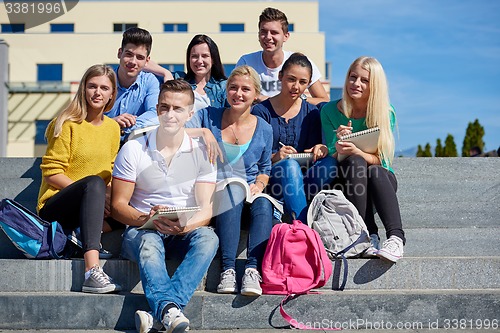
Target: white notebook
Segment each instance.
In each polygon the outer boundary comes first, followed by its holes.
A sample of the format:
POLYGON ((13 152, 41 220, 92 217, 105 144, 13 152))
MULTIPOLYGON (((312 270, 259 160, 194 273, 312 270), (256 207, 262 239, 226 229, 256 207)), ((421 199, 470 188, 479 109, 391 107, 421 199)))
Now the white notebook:
MULTIPOLYGON (((364 152, 372 154, 376 153, 378 148, 378 141, 380 133, 380 129, 378 127, 374 127, 369 129, 349 134, 341 137, 338 141, 346 141, 354 143, 356 147, 360 149, 364 152)), ((337 159, 339 162, 346 158, 347 155, 338 154, 337 159)))
MULTIPOLYGON (((153 221, 157 219, 160 216, 165 216, 170 220, 175 221, 179 219, 179 214, 188 213, 193 214, 196 212, 201 210, 201 208, 197 206, 192 207, 174 207, 162 208, 157 211, 145 224, 137 229, 156 229, 153 221)), ((180 224, 183 226, 186 226, 184 225, 180 224)))
POLYGON ((286 157, 286 159, 294 159, 302 166, 306 166, 310 164, 312 160, 313 156, 313 153, 296 153, 294 154, 288 154, 286 157))

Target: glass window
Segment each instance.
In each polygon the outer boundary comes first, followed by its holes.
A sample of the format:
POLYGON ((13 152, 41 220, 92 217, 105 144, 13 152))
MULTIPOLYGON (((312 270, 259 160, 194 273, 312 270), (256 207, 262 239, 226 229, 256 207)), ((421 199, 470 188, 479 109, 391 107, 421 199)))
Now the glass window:
POLYGON ((74 24, 50 24, 52 34, 53 33, 61 33, 74 32, 74 24))
POLYGON ((220 26, 220 32, 244 32, 244 23, 221 23, 220 26))
POLYGON ((45 133, 47 127, 50 122, 50 120, 36 120, 35 123, 36 128, 35 139, 35 144, 46 144, 45 133))
POLYGON ((186 23, 166 23, 162 26, 164 26, 164 32, 187 32, 188 30, 188 24, 186 23))
POLYGON ((223 64, 224 69, 226 76, 229 76, 234 69, 236 65, 237 64, 223 64))
POLYGON ((289 23, 288 27, 288 31, 291 32, 295 31, 294 30, 294 24, 293 23, 289 23))
POLYGON ((128 29, 133 27, 137 27, 139 25, 136 23, 114 23, 113 26, 113 31, 116 32, 123 32, 128 29))
POLYGON ((167 69, 172 72, 180 71, 184 71, 184 64, 161 64, 159 65, 167 69))
POLYGON ((331 62, 327 62, 329 61, 325 62, 325 80, 330 80, 331 74, 331 62))
POLYGON ((38 82, 43 81, 62 81, 62 71, 63 65, 61 64, 37 64, 37 80, 38 82))
POLYGON ((20 32, 24 33, 25 31, 25 24, 1 24, 1 32, 4 33, 16 33, 20 32))

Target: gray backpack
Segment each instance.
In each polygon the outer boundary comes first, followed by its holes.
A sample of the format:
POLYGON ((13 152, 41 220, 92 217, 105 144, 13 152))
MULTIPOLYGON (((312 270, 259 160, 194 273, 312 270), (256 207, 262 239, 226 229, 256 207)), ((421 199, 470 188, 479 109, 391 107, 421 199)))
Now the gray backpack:
POLYGON ((338 190, 322 190, 313 199, 308 211, 308 222, 309 226, 318 232, 324 244, 326 251, 331 259, 358 257, 371 246, 367 229, 365 224, 354 205, 346 199, 343 193, 338 190))

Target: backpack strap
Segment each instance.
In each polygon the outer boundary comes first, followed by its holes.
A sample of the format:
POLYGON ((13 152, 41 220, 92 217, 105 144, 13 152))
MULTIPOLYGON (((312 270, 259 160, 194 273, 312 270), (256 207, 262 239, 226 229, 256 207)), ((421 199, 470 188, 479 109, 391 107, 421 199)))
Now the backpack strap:
POLYGON ((61 259, 65 257, 63 256, 58 255, 54 248, 54 245, 55 239, 58 223, 57 221, 53 221, 55 222, 51 222, 49 226, 49 232, 50 236, 48 240, 49 250, 51 254, 54 259, 61 259))
POLYGON ((358 244, 362 242, 363 237, 365 233, 367 232, 363 230, 357 240, 351 244, 341 251, 335 254, 336 257, 342 259, 343 264, 344 266, 343 281, 339 288, 340 291, 344 290, 347 281, 348 275, 348 262, 345 256, 345 253, 358 244))
POLYGON ((288 322, 292 328, 306 330, 331 331, 335 331, 342 330, 339 328, 317 328, 308 326, 303 323, 298 321, 292 317, 285 311, 284 306, 287 302, 299 296, 299 294, 288 294, 280 303, 280 313, 284 320, 288 322))

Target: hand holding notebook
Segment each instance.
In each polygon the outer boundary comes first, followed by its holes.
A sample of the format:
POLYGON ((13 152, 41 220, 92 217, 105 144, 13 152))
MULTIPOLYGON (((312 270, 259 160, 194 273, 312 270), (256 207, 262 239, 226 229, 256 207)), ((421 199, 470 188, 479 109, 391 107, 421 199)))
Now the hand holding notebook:
MULTIPOLYGON (((366 153, 375 154, 378 148, 378 139, 380 134, 380 130, 377 126, 369 129, 353 133, 340 137, 339 141, 343 141, 352 142, 355 146, 361 150, 366 153)), ((340 162, 348 156, 343 154, 338 153, 337 160, 340 162)))
POLYGON ((180 214, 187 214, 192 215, 196 212, 201 211, 200 207, 197 206, 193 207, 170 207, 162 208, 158 209, 155 213, 145 224, 137 229, 156 229, 154 222, 157 219, 162 216, 170 220, 175 221, 179 220, 182 227, 187 225, 184 223, 188 220, 185 218, 180 218, 180 214))

